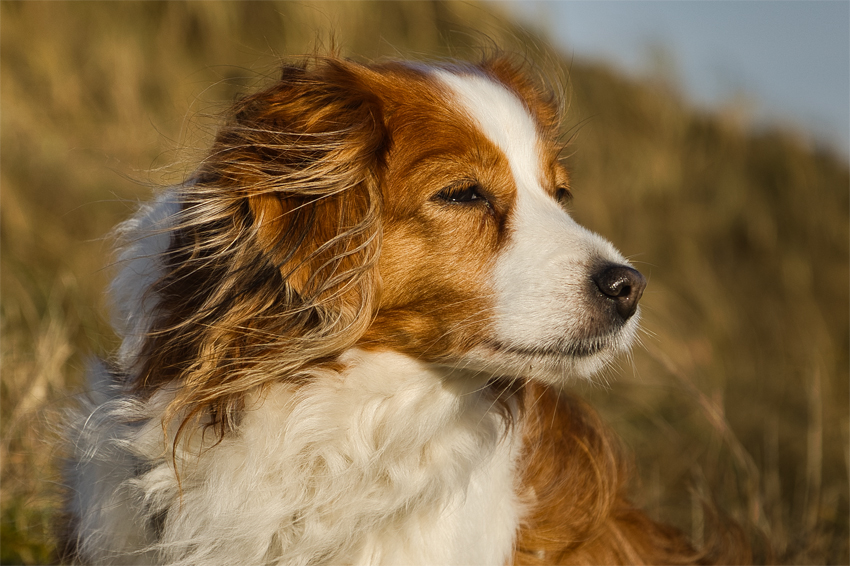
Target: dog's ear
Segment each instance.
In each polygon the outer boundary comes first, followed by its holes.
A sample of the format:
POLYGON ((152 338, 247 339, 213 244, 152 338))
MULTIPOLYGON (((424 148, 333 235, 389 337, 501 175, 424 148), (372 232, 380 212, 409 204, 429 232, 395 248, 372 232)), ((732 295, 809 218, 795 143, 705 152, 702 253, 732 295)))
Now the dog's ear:
POLYGON ((178 188, 181 210, 176 219, 169 250, 163 256, 163 277, 151 288, 158 298, 140 361, 138 387, 149 390, 177 380, 183 383, 181 404, 197 409, 214 405, 218 415, 226 414, 240 393, 267 381, 292 379, 310 361, 331 359, 356 342, 371 322, 377 294, 377 264, 380 244, 381 176, 387 137, 380 101, 371 82, 377 78, 368 68, 331 57, 309 65, 284 68, 283 78, 271 88, 237 101, 192 181, 178 188))
POLYGON ((281 81, 272 88, 239 101, 232 114, 232 122, 220 131, 206 170, 218 187, 227 186, 245 195, 253 221, 253 235, 268 261, 278 269, 288 289, 309 304, 327 303, 353 292, 353 281, 375 265, 379 235, 380 169, 387 140, 379 99, 374 92, 369 69, 337 59, 326 59, 310 67, 284 67, 281 81))
POLYGON ((248 199, 255 226, 257 239, 267 258, 279 271, 286 285, 305 302, 315 304, 327 302, 345 287, 354 273, 373 266, 379 237, 375 193, 371 188, 372 181, 368 170, 363 172, 364 177, 351 186, 327 195, 297 195, 280 192, 255 194, 248 199))
POLYGON ((258 242, 281 273, 287 285, 307 302, 324 302, 350 288, 352 276, 373 265, 377 246, 380 166, 387 141, 380 104, 369 81, 369 72, 362 67, 337 60, 329 60, 315 69, 286 68, 282 81, 272 90, 244 101, 235 116, 241 134, 260 137, 252 141, 253 157, 261 171, 260 182, 248 188, 248 200, 254 220, 258 242))

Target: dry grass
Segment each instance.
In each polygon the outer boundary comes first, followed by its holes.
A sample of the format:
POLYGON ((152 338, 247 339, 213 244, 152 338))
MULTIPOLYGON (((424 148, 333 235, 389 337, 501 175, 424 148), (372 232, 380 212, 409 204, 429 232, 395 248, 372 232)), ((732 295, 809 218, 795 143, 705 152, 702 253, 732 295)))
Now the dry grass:
POLYGON ((536 61, 568 86, 569 132, 577 135, 571 158, 578 220, 611 238, 651 279, 645 299, 645 344, 610 377, 610 385, 584 390, 634 451, 640 479, 635 496, 653 512, 705 540, 702 498, 714 499, 725 512, 764 534, 782 563, 848 563, 848 459, 848 342, 848 241, 848 168, 839 159, 787 132, 748 132, 732 113, 697 114, 663 81, 632 82, 601 67, 560 60, 535 46, 545 44, 473 4, 437 3, 24 3, 0 4, 0 157, 2 284, 2 384, 0 389, 2 534, 0 560, 5 563, 49 561, 52 544, 49 525, 57 502, 57 454, 49 430, 70 392, 80 388, 87 355, 108 353, 116 344, 103 317, 109 245, 100 238, 151 192, 148 186, 181 180, 210 139, 214 113, 240 91, 273 75, 277 55, 309 52, 317 39, 328 46, 331 28, 342 51, 364 57, 474 57, 489 40, 536 61))

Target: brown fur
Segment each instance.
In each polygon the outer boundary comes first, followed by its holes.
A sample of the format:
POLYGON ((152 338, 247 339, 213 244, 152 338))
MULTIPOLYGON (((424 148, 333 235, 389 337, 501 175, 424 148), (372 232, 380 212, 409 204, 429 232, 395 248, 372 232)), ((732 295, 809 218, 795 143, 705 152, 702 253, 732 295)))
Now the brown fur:
POLYGON ((369 325, 375 308, 376 264, 380 240, 378 174, 387 139, 379 105, 354 65, 331 59, 313 69, 286 66, 281 82, 236 104, 194 180, 180 189, 181 210, 165 260, 165 275, 153 290, 160 297, 135 388, 145 395, 172 381, 184 384, 172 406, 188 415, 183 425, 198 417, 210 418, 223 435, 230 427, 245 391, 278 380, 297 380, 300 368, 327 361, 353 344, 369 325))
POLYGON ((530 511, 519 533, 514 560, 515 564, 742 564, 751 563, 752 557, 739 529, 732 525, 723 530, 722 535, 700 552, 695 551, 686 537, 677 529, 658 523, 632 505, 626 496, 627 470, 615 440, 597 414, 585 403, 572 395, 529 382, 525 390, 523 477, 522 484, 530 511))

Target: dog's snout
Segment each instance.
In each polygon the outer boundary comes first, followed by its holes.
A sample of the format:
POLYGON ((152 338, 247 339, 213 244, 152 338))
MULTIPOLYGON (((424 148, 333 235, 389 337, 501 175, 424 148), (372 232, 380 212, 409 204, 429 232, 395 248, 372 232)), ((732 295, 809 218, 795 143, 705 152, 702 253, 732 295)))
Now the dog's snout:
POLYGON ((646 285, 646 280, 640 272, 632 268, 622 265, 607 265, 595 273, 593 279, 597 287, 606 298, 614 303, 617 312, 624 321, 629 319, 637 310, 638 302, 642 295, 646 285))

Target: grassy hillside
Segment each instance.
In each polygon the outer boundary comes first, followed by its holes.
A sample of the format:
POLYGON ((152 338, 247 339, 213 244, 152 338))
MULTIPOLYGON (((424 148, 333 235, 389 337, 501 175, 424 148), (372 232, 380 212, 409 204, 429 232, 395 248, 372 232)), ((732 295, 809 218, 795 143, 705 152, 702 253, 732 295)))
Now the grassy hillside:
POLYGON ((846 163, 784 131, 749 132, 735 115, 697 113, 664 81, 626 79, 608 69, 558 57, 538 38, 493 15, 491 6, 455 2, 259 3, 4 3, 0 4, 0 259, 2 384, 0 388, 1 562, 47 562, 52 545, 48 526, 55 508, 58 476, 51 429, 56 413, 81 386, 86 359, 114 349, 103 293, 108 277, 109 242, 103 236, 157 186, 182 180, 210 142, 217 114, 236 94, 273 79, 277 58, 336 44, 344 54, 361 58, 475 58, 495 44, 537 62, 546 77, 563 87, 568 108, 564 134, 574 136, 571 156, 576 219, 609 238, 648 275, 643 345, 607 377, 607 385, 582 388, 636 454, 635 498, 654 513, 703 539, 701 497, 713 497, 726 513, 764 533, 784 563, 848 563, 849 414, 848 407, 849 176, 846 163))

